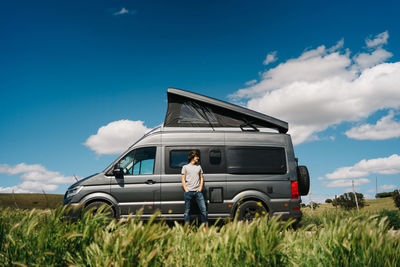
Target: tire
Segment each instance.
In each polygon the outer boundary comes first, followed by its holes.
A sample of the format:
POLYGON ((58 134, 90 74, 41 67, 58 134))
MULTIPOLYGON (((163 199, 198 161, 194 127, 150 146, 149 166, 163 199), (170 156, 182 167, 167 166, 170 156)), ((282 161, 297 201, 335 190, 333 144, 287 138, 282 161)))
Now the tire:
POLYGON ((310 185, 310 179, 308 170, 306 166, 298 166, 297 169, 298 178, 299 194, 302 196, 304 196, 308 194, 309 193, 310 185))
POLYGON ((100 201, 96 201, 89 204, 85 207, 83 212, 85 213, 90 212, 93 214, 95 214, 100 207, 105 206, 104 212, 108 218, 115 218, 115 214, 114 210, 112 206, 105 202, 100 201))
POLYGON ((237 214, 237 219, 243 221, 252 221, 254 218, 267 215, 268 213, 267 209, 264 207, 261 201, 255 201, 251 200, 243 203, 239 205, 236 212, 237 214))

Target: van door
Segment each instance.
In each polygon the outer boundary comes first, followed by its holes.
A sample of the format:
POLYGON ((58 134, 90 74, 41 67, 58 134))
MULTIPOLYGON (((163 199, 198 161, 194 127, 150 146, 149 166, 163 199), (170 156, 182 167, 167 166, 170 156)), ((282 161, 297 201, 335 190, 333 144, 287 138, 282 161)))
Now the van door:
POLYGON ((184 210, 185 206, 184 197, 184 190, 182 186, 181 179, 181 172, 182 166, 188 163, 188 153, 193 150, 197 150, 201 157, 200 151, 191 147, 165 147, 164 159, 165 169, 165 175, 162 176, 161 187, 161 213, 169 217, 178 218, 183 218, 184 210))
MULTIPOLYGON (((196 150, 200 157, 200 164, 204 173, 204 182, 203 195, 205 199, 209 218, 229 215, 224 204, 224 197, 226 194, 226 174, 225 152, 223 146, 167 146, 164 153, 165 159, 165 175, 162 176, 161 195, 161 209, 162 213, 169 217, 179 218, 183 218, 184 210, 184 192, 181 181, 181 170, 182 166, 188 163, 188 155, 191 150, 196 150)), ((197 205, 194 202, 194 213, 199 212, 197 205)))
POLYGON ((122 216, 137 213, 142 207, 144 217, 148 217, 153 213, 160 208, 159 202, 160 198, 160 175, 158 171, 156 173, 156 157, 158 148, 154 146, 152 147, 145 147, 132 150, 119 161, 119 166, 123 169, 124 177, 120 179, 114 177, 111 181, 111 193, 118 202, 122 216))

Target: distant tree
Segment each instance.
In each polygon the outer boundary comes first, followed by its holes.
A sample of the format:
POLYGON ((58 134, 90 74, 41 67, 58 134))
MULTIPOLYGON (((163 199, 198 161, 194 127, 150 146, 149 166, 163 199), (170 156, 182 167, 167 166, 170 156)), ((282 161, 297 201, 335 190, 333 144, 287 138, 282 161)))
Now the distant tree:
POLYGON ((400 197, 399 190, 396 190, 392 193, 394 193, 393 195, 393 199, 395 203, 396 207, 400 209, 400 197))
POLYGON ((393 197, 395 192, 395 191, 391 192, 385 192, 379 193, 375 195, 376 198, 380 198, 393 197))
POLYGON ((327 199, 326 198, 325 203, 329 203, 328 204, 333 202, 332 199, 327 199))
MULTIPOLYGON (((354 195, 354 193, 350 192, 339 196, 337 199, 337 204, 341 207, 347 210, 351 209, 356 208, 356 203, 354 195)), ((364 198, 363 194, 359 193, 356 193, 357 198, 358 202, 358 206, 361 208, 364 207, 364 198)))
MULTIPOLYGON (((312 201, 313 209, 315 209, 321 204, 317 203, 313 202, 312 201)), ((311 202, 309 205, 306 206, 311 208, 311 202)))

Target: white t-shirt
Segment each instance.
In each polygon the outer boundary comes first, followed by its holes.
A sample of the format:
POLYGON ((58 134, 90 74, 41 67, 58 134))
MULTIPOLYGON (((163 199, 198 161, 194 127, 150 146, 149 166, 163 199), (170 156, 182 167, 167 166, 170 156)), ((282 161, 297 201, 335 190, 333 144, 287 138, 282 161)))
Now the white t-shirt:
POLYGON ((200 177, 200 173, 203 173, 203 171, 200 165, 197 165, 191 164, 190 163, 185 165, 182 168, 181 174, 185 174, 186 176, 186 185, 188 190, 191 191, 196 191, 199 189, 200 185, 200 181, 201 181, 200 177))

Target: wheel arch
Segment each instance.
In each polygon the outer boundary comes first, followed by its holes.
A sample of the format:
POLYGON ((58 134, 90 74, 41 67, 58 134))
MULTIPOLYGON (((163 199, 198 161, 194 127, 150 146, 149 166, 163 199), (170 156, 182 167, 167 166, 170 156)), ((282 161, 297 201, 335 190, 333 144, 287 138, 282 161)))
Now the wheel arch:
POLYGON ((233 203, 230 216, 233 219, 239 206, 239 203, 244 203, 244 202, 253 200, 254 201, 260 201, 264 207, 269 213, 271 209, 269 205, 270 199, 266 194, 256 190, 247 190, 249 191, 244 191, 237 194, 232 200, 233 203))
POLYGON ((97 193, 92 193, 87 195, 80 201, 82 205, 83 208, 94 202, 103 202, 110 205, 114 211, 115 213, 116 218, 119 218, 120 214, 120 212, 118 208, 118 203, 116 199, 112 196, 106 193, 99 192, 97 193))

